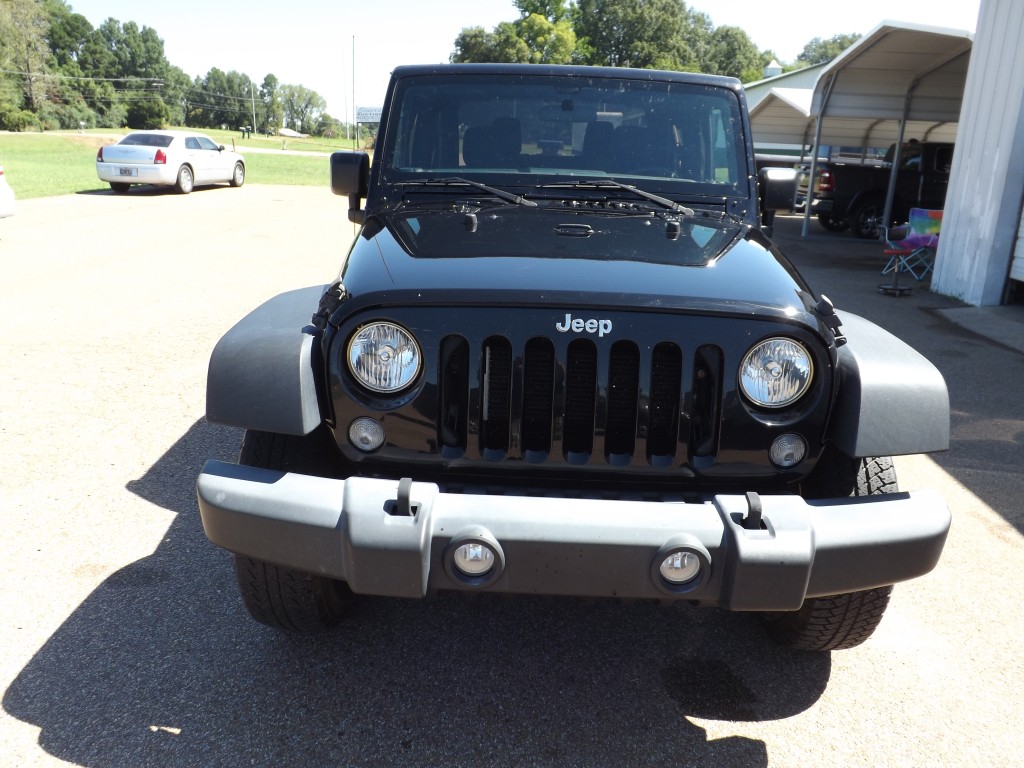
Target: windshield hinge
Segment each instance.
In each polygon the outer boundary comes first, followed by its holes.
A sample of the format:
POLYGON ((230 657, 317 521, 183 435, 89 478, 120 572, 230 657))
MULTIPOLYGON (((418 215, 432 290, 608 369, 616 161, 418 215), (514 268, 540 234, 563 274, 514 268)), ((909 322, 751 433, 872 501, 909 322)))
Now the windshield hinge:
POLYGON ((837 347, 843 346, 847 343, 847 339, 841 331, 842 321, 838 316, 830 299, 826 296, 822 295, 820 300, 815 306, 815 311, 821 319, 833 334, 836 346, 837 347))
POLYGON ((311 322, 313 326, 321 330, 325 329, 334 310, 348 299, 348 294, 343 284, 339 280, 332 283, 321 297, 317 310, 312 317, 311 322))

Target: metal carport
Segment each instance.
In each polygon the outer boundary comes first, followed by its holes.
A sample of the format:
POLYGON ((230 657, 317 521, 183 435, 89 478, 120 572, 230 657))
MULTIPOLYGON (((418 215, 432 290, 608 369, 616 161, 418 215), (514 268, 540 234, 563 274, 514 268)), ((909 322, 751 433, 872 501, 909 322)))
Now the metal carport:
MULTIPOLYGON (((918 137, 936 140, 954 130, 958 122, 972 45, 972 34, 966 31, 901 22, 883 21, 831 62, 820 74, 813 92, 810 113, 815 121, 815 138, 813 144, 811 178, 815 178, 818 147, 824 143, 866 146, 866 142, 882 144, 888 138, 899 148, 910 127, 918 137)), ((894 159, 884 214, 887 221, 891 209, 899 154, 894 159)), ((803 226, 803 236, 807 236, 810 213, 808 205, 803 226)))
MULTIPOLYGON (((817 119, 811 112, 813 89, 791 88, 772 88, 768 95, 749 111, 754 141, 758 144, 791 144, 810 148, 816 136, 817 119)), ((823 123, 820 145, 852 147, 882 147, 896 142, 899 135, 899 121, 892 119, 860 118, 833 118, 823 123)), ((924 141, 955 142, 957 134, 957 123, 909 120, 905 124, 904 134, 924 141)))

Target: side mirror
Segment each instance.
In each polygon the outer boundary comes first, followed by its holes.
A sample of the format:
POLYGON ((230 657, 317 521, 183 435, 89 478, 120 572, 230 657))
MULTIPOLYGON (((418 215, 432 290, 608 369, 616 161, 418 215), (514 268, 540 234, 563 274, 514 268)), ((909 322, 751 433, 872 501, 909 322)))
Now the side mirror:
POLYGON ((767 229, 770 237, 770 229, 773 225, 775 213, 779 211, 790 212, 794 210, 797 193, 799 171, 793 168, 762 168, 758 175, 758 186, 763 228, 767 229))
POLYGON ((759 193, 762 211, 792 211, 797 191, 798 171, 793 168, 762 168, 758 175, 759 193))
POLYGON ((369 171, 369 156, 367 152, 337 151, 330 156, 331 178, 331 189, 334 194, 349 197, 348 219, 354 223, 361 224, 365 222, 365 213, 360 206, 360 200, 366 197, 368 191, 369 171))

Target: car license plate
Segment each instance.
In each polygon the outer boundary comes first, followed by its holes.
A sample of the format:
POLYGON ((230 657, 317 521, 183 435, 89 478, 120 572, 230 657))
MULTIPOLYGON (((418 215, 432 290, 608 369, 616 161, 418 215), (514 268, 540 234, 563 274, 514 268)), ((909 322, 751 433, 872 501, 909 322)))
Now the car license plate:
POLYGON ((119 175, 124 176, 133 177, 137 175, 137 169, 128 167, 123 167, 119 169, 119 175))

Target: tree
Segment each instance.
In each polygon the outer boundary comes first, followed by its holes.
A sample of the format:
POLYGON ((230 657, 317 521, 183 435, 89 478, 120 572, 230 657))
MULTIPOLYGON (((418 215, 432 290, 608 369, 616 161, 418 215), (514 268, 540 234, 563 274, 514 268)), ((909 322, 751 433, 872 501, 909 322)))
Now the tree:
POLYGON ((487 32, 481 27, 464 28, 456 39, 455 48, 449 59, 455 63, 528 63, 530 59, 530 51, 528 45, 519 35, 515 24, 511 22, 502 22, 491 32, 487 32))
POLYGON ((516 0, 515 5, 520 11, 522 19, 534 15, 538 15, 553 23, 570 20, 570 7, 565 0, 516 0))
POLYGON ((300 132, 309 134, 314 133, 322 115, 326 110, 326 102, 318 93, 300 85, 285 85, 280 87, 280 93, 283 112, 283 126, 295 129, 300 132))
MULTIPOLYGON (((0 4, 0 71, 17 72, 21 82, 21 95, 26 108, 34 113, 41 105, 45 95, 44 64, 51 53, 46 37, 49 26, 48 20, 42 7, 34 0, 3 0, 0 4)), ((9 108, 14 109, 20 105, 10 103, 9 108)))
POLYGON ((747 82, 760 79, 763 68, 761 54, 746 32, 736 26, 720 26, 711 34, 711 47, 707 59, 703 60, 704 72, 735 77, 747 82))
POLYGON ((678 71, 699 70, 699 62, 687 42, 688 20, 686 5, 680 0, 580 0, 573 8, 573 27, 579 40, 578 58, 586 64, 665 69, 678 71))
POLYGON ((92 31, 93 27, 83 15, 72 12, 71 8, 62 0, 45 0, 44 6, 48 20, 47 38, 54 62, 58 68, 62 69, 68 65, 77 62, 92 31))
POLYGON ((283 108, 279 94, 279 82, 275 75, 267 73, 259 89, 260 107, 257 118, 257 129, 264 133, 271 134, 275 133, 277 128, 283 126, 283 108))
POLYGON ((517 33, 528 49, 530 63, 566 64, 571 61, 576 45, 576 36, 567 20, 553 22, 538 14, 532 14, 515 22, 517 33))
POLYGON ((801 54, 797 57, 797 61, 809 66, 826 63, 837 57, 847 48, 859 39, 860 35, 852 34, 838 34, 826 40, 816 37, 806 44, 801 54))
POLYGON ((215 67, 210 70, 205 77, 196 79, 188 93, 189 104, 188 119, 190 125, 209 128, 223 126, 238 127, 252 123, 252 108, 255 92, 255 85, 248 76, 233 70, 226 73, 215 67))
POLYGON ((153 84, 134 79, 125 80, 126 87, 132 95, 126 105, 125 120, 128 128, 150 130, 166 127, 169 122, 170 111, 153 84))
POLYGON ((705 13, 691 9, 686 9, 683 25, 683 38, 694 58, 698 62, 699 72, 711 72, 706 63, 710 60, 712 51, 714 47, 713 36, 715 29, 710 17, 705 13))
POLYGON ((186 118, 189 95, 192 85, 192 80, 180 67, 169 65, 160 88, 161 97, 168 110, 168 122, 172 125, 186 125, 186 118))

